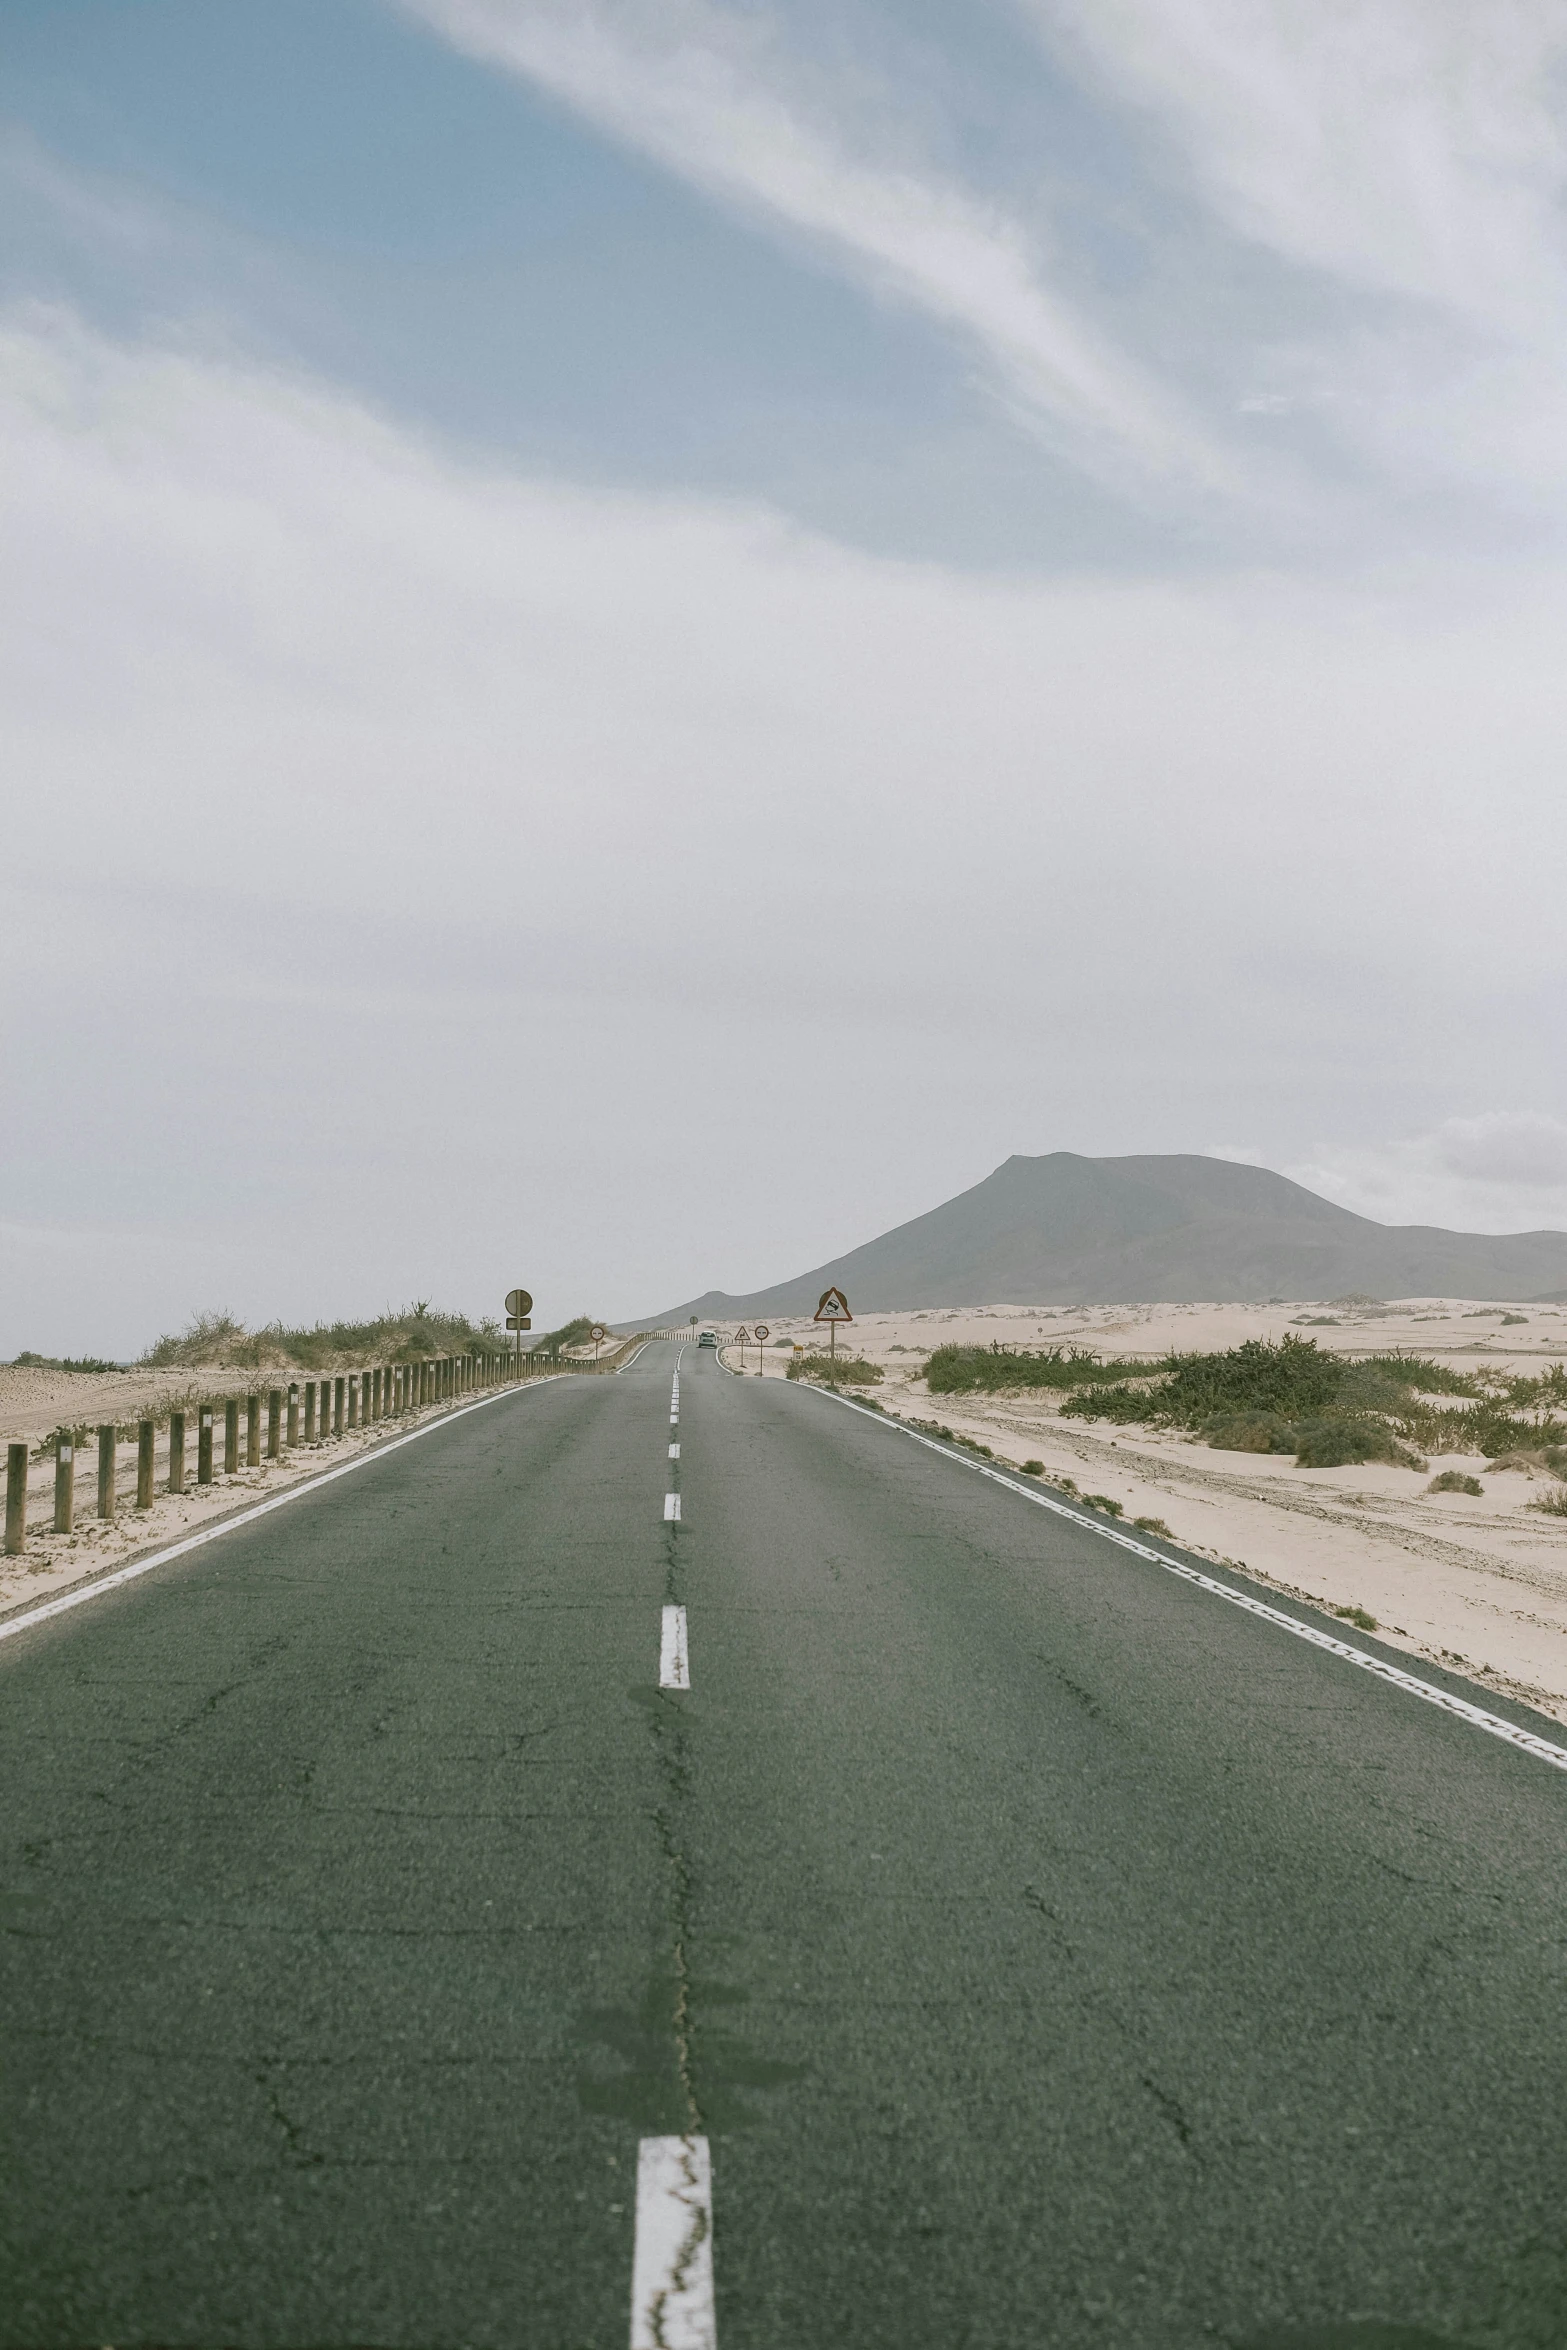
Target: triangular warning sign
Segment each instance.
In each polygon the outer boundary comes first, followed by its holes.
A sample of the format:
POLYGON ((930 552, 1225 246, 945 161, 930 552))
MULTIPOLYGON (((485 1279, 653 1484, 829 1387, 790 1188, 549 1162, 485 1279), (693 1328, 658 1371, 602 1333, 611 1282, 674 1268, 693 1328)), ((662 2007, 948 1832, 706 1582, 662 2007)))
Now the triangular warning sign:
POLYGON ((822 1293, 813 1319, 818 1322, 851 1322, 853 1317, 843 1292, 838 1287, 831 1287, 822 1293))

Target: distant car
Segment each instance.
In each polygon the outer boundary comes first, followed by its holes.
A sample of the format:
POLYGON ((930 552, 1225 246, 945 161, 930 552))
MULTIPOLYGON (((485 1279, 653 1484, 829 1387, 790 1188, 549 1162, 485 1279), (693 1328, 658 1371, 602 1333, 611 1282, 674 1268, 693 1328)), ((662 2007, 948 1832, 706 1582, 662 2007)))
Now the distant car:
POLYGON ((716 1348, 718 1342, 716 1332, 705 1330, 699 1334, 698 1342, 699 1348, 716 1348))

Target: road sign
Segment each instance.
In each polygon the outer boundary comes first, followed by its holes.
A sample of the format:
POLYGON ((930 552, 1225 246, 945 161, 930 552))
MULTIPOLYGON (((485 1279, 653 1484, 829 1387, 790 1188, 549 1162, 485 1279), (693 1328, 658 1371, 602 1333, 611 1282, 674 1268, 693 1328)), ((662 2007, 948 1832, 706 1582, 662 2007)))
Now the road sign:
POLYGON ((595 1342, 601 1342, 608 1334, 607 1327, 601 1324, 593 1324, 591 1331, 591 1335, 595 1342))
POLYGON ((511 1317, 530 1316, 534 1300, 531 1294, 519 1288, 508 1292, 505 1301, 506 1313, 511 1317))
POLYGON ((769 1335, 769 1326, 758 1323, 755 1328, 754 1336, 756 1341, 759 1345, 765 1343, 769 1335))
POLYGON ((513 1333, 531 1329, 531 1317, 523 1315, 512 1315, 507 1318, 506 1328, 513 1333))
POLYGON ((813 1319, 817 1322, 835 1323, 852 1321, 853 1317, 844 1294, 838 1287, 832 1287, 823 1292, 813 1319))
POLYGON ((743 1346, 750 1343, 750 1333, 743 1325, 736 1333, 734 1343, 743 1346))

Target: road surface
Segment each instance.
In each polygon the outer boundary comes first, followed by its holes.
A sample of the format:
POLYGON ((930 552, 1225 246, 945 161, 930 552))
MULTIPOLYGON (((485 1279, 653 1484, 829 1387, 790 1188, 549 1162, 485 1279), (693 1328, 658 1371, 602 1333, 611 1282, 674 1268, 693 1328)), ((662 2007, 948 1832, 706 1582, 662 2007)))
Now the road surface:
POLYGON ((1 1644, 0 2345, 516 2345, 528 2350, 797 2350, 1210 2350, 1210 2345, 1467 2344, 1474 2350, 1560 2350, 1567 2337, 1567 1775, 1067 1521, 867 1414, 797 1386, 732 1378, 705 1352, 652 1345, 618 1378, 568 1378, 485 1400, 292 1504, 1 1644))

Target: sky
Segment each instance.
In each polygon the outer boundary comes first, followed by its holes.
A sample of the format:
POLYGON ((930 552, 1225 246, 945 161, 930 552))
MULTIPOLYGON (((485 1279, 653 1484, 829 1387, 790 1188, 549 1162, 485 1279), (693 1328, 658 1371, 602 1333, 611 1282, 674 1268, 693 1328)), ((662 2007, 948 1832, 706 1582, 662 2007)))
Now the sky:
POLYGON ((592 0, 10 0, 0 15, 0 1349, 128 1357, 203 1309, 307 1323, 426 1297, 479 1315, 522 1282, 543 1326, 583 1309, 617 1319, 785 1278, 940 1202, 1015 1153, 1204 1151, 1271 1165, 1365 1215, 1493 1231, 1567 1225, 1562 886, 1567 811, 1567 0, 592 0))

